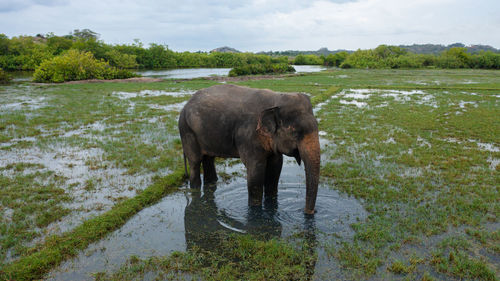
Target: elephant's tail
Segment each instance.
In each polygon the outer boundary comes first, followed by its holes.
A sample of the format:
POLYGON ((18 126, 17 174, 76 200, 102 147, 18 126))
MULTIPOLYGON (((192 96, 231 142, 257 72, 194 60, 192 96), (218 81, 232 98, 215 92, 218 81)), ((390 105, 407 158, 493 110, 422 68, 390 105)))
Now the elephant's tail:
POLYGON ((184 163, 185 172, 185 176, 188 177, 187 165, 185 153, 183 153, 184 163))

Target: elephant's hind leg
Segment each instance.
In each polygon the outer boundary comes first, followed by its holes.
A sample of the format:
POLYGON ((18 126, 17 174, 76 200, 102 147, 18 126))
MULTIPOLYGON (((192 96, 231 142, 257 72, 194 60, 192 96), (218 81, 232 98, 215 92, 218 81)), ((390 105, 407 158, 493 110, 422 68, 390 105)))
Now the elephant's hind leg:
POLYGON ((204 184, 211 184, 216 183, 218 179, 215 167, 215 162, 214 164, 215 157, 213 157, 205 155, 202 160, 203 168, 203 176, 204 184))
POLYGON ((278 185, 283 163, 283 156, 280 154, 271 155, 267 160, 265 179, 264 186, 264 194, 266 199, 276 199, 277 197, 278 185))
POLYGON ((200 168, 202 157, 201 150, 199 145, 193 132, 184 132, 181 136, 184 153, 187 159, 189 164, 190 172, 189 179, 191 188, 201 188, 200 168))

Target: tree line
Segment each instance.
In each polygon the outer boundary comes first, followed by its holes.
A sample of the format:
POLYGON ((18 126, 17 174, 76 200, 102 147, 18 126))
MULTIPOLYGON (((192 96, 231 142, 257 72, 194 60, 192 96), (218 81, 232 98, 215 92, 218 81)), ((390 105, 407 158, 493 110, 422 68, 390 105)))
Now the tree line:
POLYGON ((146 48, 138 39, 131 44, 108 44, 99 39, 99 34, 87 29, 74 31, 67 35, 59 36, 49 33, 45 35, 8 37, 0 33, 0 68, 8 71, 19 70, 36 70, 42 62, 53 59, 74 50, 84 53, 91 53, 96 60, 107 62, 110 66, 120 69, 130 69, 141 68, 150 69, 200 67, 243 67, 256 64, 265 65, 275 64, 320 65, 348 68, 466 68, 500 69, 500 54, 489 50, 472 53, 462 46, 451 47, 437 54, 418 54, 401 47, 381 45, 374 49, 362 50, 351 52, 344 51, 322 55, 312 54, 293 54, 296 56, 273 55, 248 53, 194 52, 176 52, 169 49, 167 45, 159 44, 151 44, 146 48))
POLYGON ((417 54, 400 47, 394 46, 381 45, 374 49, 360 50, 351 53, 345 52, 340 52, 326 56, 308 55, 299 55, 295 57, 294 63, 298 65, 303 64, 310 64, 330 66, 345 68, 366 68, 370 69, 385 68, 440 68, 451 69, 464 68, 487 69, 500 69, 500 54, 492 51, 481 51, 477 53, 469 53, 465 47, 452 47, 438 54, 417 54))
POLYGON ((81 52, 91 52, 96 59, 106 61, 112 66, 123 69, 145 68, 149 69, 195 67, 212 67, 216 68, 242 66, 248 64, 288 63, 288 58, 284 56, 273 57, 265 55, 259 55, 251 53, 222 53, 216 52, 212 53, 198 52, 175 52, 169 49, 167 45, 159 44, 152 44, 146 48, 139 40, 134 40, 134 44, 108 44, 99 39, 99 35, 91 30, 77 30, 65 36, 57 36, 52 33, 46 35, 28 36, 21 36, 10 38, 0 33, 0 68, 7 70, 34 70, 44 61, 53 58, 71 50, 77 50, 81 52))

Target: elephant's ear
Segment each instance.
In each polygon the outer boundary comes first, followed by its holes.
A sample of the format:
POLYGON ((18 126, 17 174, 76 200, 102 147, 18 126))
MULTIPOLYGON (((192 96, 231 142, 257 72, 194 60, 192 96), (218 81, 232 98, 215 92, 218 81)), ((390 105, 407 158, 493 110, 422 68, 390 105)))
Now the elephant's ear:
POLYGON ((268 151, 274 151, 275 149, 273 144, 273 140, 272 136, 276 133, 279 125, 279 107, 274 107, 262 111, 259 116, 258 122, 256 130, 258 134, 259 141, 260 141, 264 149, 268 151))
POLYGON ((257 131, 262 134, 265 135, 269 134, 270 135, 274 134, 278 128, 279 120, 279 112, 280 108, 278 107, 274 107, 262 111, 260 114, 257 127, 257 131))

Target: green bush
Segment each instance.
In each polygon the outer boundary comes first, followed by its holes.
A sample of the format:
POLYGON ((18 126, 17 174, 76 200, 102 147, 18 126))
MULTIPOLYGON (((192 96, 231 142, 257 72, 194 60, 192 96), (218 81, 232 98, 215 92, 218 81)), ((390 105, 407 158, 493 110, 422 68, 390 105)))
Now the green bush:
POLYGON ((357 50, 357 51, 349 55, 339 67, 346 68, 384 68, 380 61, 380 57, 376 54, 374 50, 357 50))
POLYGON ((469 68, 471 63, 471 55, 467 53, 466 48, 461 48, 455 47, 445 51, 438 57, 437 63, 438 67, 445 68, 469 68))
POLYGON ((247 75, 266 74, 279 74, 289 72, 295 72, 295 70, 292 66, 285 63, 280 63, 276 64, 249 64, 233 68, 229 73, 230 78, 231 77, 247 75))
POLYGON ((477 54, 473 55, 470 61, 471 61, 471 67, 485 69, 500 69, 500 54, 491 52, 492 51, 488 51, 484 52, 484 51, 477 54))
POLYGON ((5 84, 9 83, 12 78, 1 68, 0 69, 0 84, 5 84))
POLYGON ((348 56, 349 55, 347 52, 343 51, 335 54, 330 54, 326 57, 324 61, 324 65, 329 66, 334 66, 339 67, 345 60, 348 56))
POLYGON ((98 60, 89 52, 81 52, 77 50, 71 49, 64 54, 42 62, 39 67, 35 70, 34 77, 34 82, 53 82, 58 83, 67 81, 71 81, 91 79, 116 79, 134 77, 133 73, 110 66, 107 62, 98 60))
POLYGON ((136 55, 133 55, 121 53, 118 50, 114 49, 109 51, 105 53, 105 58, 110 64, 110 65, 114 66, 118 68, 125 69, 137 68, 138 66, 136 59, 136 55))
POLYGON ((294 62, 295 65, 321 65, 323 64, 323 60, 319 57, 315 55, 302 55, 302 54, 295 57, 294 62))

